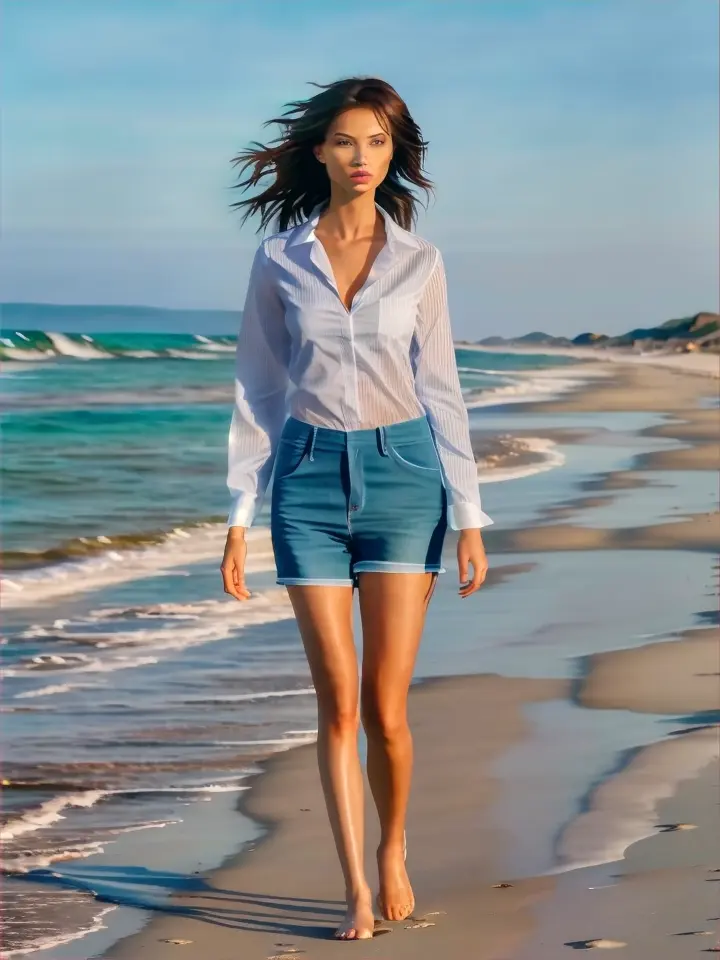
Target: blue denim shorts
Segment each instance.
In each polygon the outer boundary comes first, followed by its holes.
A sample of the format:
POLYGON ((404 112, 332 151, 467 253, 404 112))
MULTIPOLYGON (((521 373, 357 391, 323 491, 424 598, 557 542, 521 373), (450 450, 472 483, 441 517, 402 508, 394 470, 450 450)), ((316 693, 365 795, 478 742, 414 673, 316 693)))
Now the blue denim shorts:
POLYGON ((279 584, 357 585, 357 574, 364 571, 446 573, 442 563, 442 549, 447 527, 446 514, 447 499, 434 438, 426 416, 372 429, 344 430, 317 427, 292 417, 286 420, 278 446, 274 468, 271 507, 271 535, 279 584))

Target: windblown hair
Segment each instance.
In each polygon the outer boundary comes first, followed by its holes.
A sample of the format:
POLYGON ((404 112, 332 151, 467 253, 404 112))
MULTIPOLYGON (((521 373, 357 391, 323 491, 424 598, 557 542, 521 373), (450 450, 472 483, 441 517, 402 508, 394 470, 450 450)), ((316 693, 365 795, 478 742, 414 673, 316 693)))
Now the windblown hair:
POLYGON ((264 127, 276 122, 282 129, 281 135, 268 146, 255 142, 231 160, 232 166, 239 166, 238 181, 232 187, 247 189, 256 186, 265 177, 270 176, 274 179, 260 194, 230 204, 232 209, 244 211, 242 222, 259 211, 262 216, 258 233, 276 216, 279 232, 305 220, 316 205, 330 198, 330 182, 325 166, 314 156, 313 147, 324 142, 329 127, 337 115, 352 107, 364 106, 374 110, 382 127, 392 138, 394 151, 386 177, 376 190, 375 200, 402 228, 409 229, 415 224, 417 199, 407 183, 422 188, 429 197, 433 183, 422 173, 427 144, 405 103, 393 87, 381 79, 369 77, 353 77, 326 84, 311 84, 321 88, 321 92, 303 101, 291 101, 282 116, 266 121, 264 127), (249 167, 253 170, 245 180, 240 179, 249 167))

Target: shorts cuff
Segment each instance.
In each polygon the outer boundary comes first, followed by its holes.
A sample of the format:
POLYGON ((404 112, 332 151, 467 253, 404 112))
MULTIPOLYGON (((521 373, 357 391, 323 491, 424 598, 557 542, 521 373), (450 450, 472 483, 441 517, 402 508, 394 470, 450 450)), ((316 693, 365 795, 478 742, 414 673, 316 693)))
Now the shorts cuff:
POLYGON ((446 573, 446 568, 439 564, 415 563, 407 563, 387 561, 359 561, 353 565, 353 572, 357 574, 361 572, 387 572, 410 573, 425 572, 446 573))
POLYGON ((275 583, 283 585, 318 585, 341 586, 352 586, 354 582, 352 579, 313 578, 286 578, 278 577, 275 583))

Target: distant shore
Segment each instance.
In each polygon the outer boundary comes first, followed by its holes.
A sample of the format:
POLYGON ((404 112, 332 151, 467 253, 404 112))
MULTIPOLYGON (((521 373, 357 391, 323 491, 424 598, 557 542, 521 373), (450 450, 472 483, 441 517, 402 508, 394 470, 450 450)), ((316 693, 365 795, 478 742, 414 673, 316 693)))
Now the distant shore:
POLYGON ((720 378, 720 354, 707 352, 685 353, 668 353, 656 352, 638 353, 631 349, 624 349, 617 347, 592 347, 588 346, 564 347, 542 344, 531 346, 510 345, 490 346, 457 342, 456 348, 493 353, 559 356, 573 357, 581 360, 669 367, 690 374, 720 378))

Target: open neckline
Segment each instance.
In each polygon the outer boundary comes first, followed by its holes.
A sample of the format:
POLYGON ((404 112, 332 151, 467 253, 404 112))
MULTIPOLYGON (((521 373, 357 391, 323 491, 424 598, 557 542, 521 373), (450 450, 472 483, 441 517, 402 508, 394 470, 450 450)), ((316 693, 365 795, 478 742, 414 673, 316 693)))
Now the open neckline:
POLYGON ((314 232, 314 242, 318 244, 327 267, 326 276, 331 283, 344 310, 350 315, 357 300, 373 280, 378 259, 389 249, 389 233, 388 228, 383 217, 383 225, 385 233, 385 241, 373 259, 366 278, 353 296, 349 308, 340 294, 335 274, 330 257, 321 239, 316 233, 317 223, 314 232))

